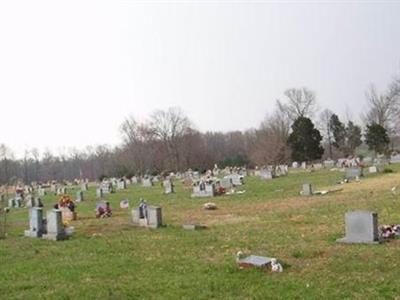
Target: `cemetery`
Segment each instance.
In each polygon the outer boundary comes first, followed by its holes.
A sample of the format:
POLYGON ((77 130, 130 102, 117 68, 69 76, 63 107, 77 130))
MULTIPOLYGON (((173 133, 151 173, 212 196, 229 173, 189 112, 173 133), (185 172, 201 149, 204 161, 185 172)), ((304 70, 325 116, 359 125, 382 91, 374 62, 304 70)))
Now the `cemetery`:
MULTIPOLYGON (((385 289, 398 275, 399 225, 383 225, 400 223, 400 197, 390 189, 400 184, 400 164, 392 165, 393 173, 387 174, 366 167, 360 181, 349 179, 348 184, 340 186, 340 193, 324 193, 315 191, 314 187, 329 191, 338 190, 337 182, 347 177, 352 178, 360 176, 363 170, 353 168, 346 172, 319 167, 312 172, 302 168, 300 164, 293 174, 290 167, 285 176, 267 178, 265 168, 256 176, 246 176, 246 194, 226 194, 216 197, 218 187, 229 189, 244 179, 241 175, 223 175, 214 183, 200 181, 189 189, 185 188, 185 180, 163 180, 158 184, 143 185, 118 183, 114 193, 107 193, 104 185, 70 186, 64 195, 55 195, 49 186, 40 192, 40 206, 35 193, 2 196, 0 239, 1 277, 0 292, 12 298, 39 299, 39 295, 52 298, 151 298, 162 293, 168 299, 192 298, 197 299, 222 298, 269 298, 271 290, 285 298, 357 298, 360 294, 372 298, 392 298, 400 293, 400 285, 385 289), (78 283, 88 281, 96 285, 108 280, 113 283, 109 289, 101 288, 94 290, 78 283), (204 284, 216 286, 211 290, 203 288, 204 284), (18 280, 14 280, 13 274, 18 274, 18 280)), ((286 173, 285 166, 279 172, 286 173)))

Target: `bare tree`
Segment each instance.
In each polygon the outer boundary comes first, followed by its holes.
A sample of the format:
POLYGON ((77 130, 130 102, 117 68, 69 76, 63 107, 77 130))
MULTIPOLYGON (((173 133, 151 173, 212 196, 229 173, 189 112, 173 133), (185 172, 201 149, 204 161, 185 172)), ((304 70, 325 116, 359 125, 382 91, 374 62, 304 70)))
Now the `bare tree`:
POLYGON ((285 112, 291 121, 294 122, 297 118, 302 117, 307 117, 312 118, 315 113, 316 109, 316 97, 314 92, 305 87, 299 89, 293 88, 286 90, 284 94, 287 98, 287 103, 284 103, 278 100, 277 103, 279 110, 285 112))
POLYGON ((163 142, 167 150, 167 152, 171 161, 171 167, 178 171, 180 165, 180 155, 179 151, 180 145, 184 136, 190 133, 192 126, 190 121, 187 116, 185 116, 182 110, 176 107, 172 107, 165 111, 161 110, 155 111, 151 116, 150 127, 153 134, 156 138, 163 142))
POLYGON ((267 115, 265 119, 262 123, 259 129, 254 132, 253 135, 255 139, 252 144, 251 159, 257 164, 278 164, 287 160, 290 155, 287 143, 290 127, 290 120, 285 109, 278 102, 275 110, 272 115, 267 115))
POLYGON ((362 117, 365 124, 375 123, 384 127, 387 131, 389 135, 393 145, 393 143, 399 135, 400 125, 400 78, 398 79, 394 79, 390 85, 387 91, 381 94, 378 93, 373 85, 370 86, 366 94, 368 109, 366 113, 362 117))

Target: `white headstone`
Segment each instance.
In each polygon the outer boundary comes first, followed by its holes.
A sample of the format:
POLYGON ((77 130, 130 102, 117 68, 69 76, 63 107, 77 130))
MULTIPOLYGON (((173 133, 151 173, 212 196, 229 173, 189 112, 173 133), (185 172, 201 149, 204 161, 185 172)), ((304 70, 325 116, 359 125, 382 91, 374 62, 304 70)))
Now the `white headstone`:
POLYGON ((191 197, 214 197, 215 189, 215 185, 211 183, 201 182, 200 183, 194 186, 193 187, 193 195, 192 193, 191 197))
POLYGON ((63 240, 67 238, 62 220, 62 214, 61 210, 58 210, 54 209, 47 212, 47 233, 43 235, 44 240, 45 239, 57 241, 59 240, 63 240))
POLYGON ((88 183, 82 183, 81 186, 81 191, 88 191, 88 183))
POLYGON ((271 180, 273 177, 272 172, 266 169, 262 169, 261 171, 260 169, 260 175, 261 179, 266 180, 271 180))
POLYGON ((224 178, 223 178, 219 180, 219 186, 227 190, 229 190, 233 188, 233 186, 231 178, 229 176, 224 178))
POLYGON ((145 187, 152 187, 153 185, 153 180, 150 178, 144 178, 142 181, 142 186, 145 187))
POLYGON ((369 173, 377 173, 378 171, 377 167, 376 166, 372 166, 370 167, 369 168, 369 173))
POLYGON ((102 188, 98 188, 97 190, 96 188, 96 197, 101 198, 103 197, 103 192, 102 188))
POLYGON ((76 200, 77 202, 81 202, 84 201, 84 196, 83 191, 77 191, 76 196, 76 200))
POLYGON ((42 208, 34 207, 29 210, 29 229, 24 232, 25 236, 30 237, 42 237, 42 236, 45 232, 45 227, 43 223, 43 212, 42 208))
POLYGON ((169 178, 168 180, 164 180, 163 182, 164 192, 166 194, 174 193, 174 186, 171 180, 169 178))
POLYGON ((153 206, 148 206, 146 212, 141 216, 139 207, 132 210, 132 221, 134 225, 138 226, 154 228, 157 228, 162 226, 162 218, 161 207, 153 206))
POLYGON ((44 197, 46 194, 46 190, 43 188, 39 188, 38 191, 38 196, 40 197, 44 197))
POLYGON ((117 188, 118 190, 122 190, 126 189, 126 184, 125 180, 121 180, 120 181, 119 180, 117 184, 117 188))

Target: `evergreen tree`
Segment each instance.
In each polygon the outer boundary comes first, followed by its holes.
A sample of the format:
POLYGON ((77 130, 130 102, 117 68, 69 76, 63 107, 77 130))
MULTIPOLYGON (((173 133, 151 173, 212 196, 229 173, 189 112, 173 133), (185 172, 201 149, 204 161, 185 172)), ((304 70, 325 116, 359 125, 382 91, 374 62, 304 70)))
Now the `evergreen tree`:
POLYGON ((356 148, 362 144, 362 139, 361 141, 362 136, 361 132, 361 128, 353 123, 354 122, 349 121, 346 130, 346 151, 349 156, 349 154, 353 155, 355 151, 356 148))
POLYGON ((382 126, 376 123, 372 123, 372 124, 367 125, 365 137, 366 139, 365 141, 367 145, 368 145, 370 150, 374 150, 376 154, 378 153, 382 153, 382 154, 387 152, 390 140, 386 129, 382 126))
POLYGON ((292 132, 289 137, 288 143, 292 151, 292 159, 296 161, 312 161, 316 159, 320 159, 324 153, 324 149, 321 145, 322 137, 319 131, 315 127, 311 120, 305 117, 300 117, 295 120, 292 126, 292 132))
POLYGON ((340 150, 343 150, 345 146, 346 140, 346 129, 344 124, 340 121, 338 116, 335 114, 333 114, 330 119, 330 127, 332 134, 333 138, 333 142, 332 143, 334 147, 340 150))

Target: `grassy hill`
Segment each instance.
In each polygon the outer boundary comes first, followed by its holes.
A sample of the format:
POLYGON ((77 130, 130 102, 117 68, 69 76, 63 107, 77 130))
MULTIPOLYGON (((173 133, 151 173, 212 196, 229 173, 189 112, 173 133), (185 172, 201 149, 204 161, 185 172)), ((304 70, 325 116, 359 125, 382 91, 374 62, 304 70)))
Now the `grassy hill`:
MULTIPOLYGON (((148 188, 132 185, 127 189, 107 197, 113 208, 113 217, 106 219, 94 218, 95 198, 95 186, 85 194, 87 200, 77 206, 79 220, 71 222, 76 231, 70 240, 58 242, 23 237, 23 231, 28 228, 28 209, 12 209, 8 217, 8 238, 0 241, 0 299, 344 299, 392 299, 400 296, 400 287, 398 283, 400 239, 379 245, 350 245, 336 244, 335 240, 344 235, 344 215, 348 210, 363 209, 377 211, 380 224, 400 223, 400 196, 395 197, 390 193, 391 186, 400 185, 400 166, 391 166, 397 173, 368 175, 361 182, 342 185, 343 191, 322 196, 300 197, 299 192, 304 182, 311 182, 316 189, 337 188, 336 183, 344 173, 323 170, 311 173, 299 171, 271 181, 263 181, 254 177, 247 177, 245 185, 239 189, 247 190, 245 194, 202 199, 190 199, 191 191, 185 191, 180 183, 176 184, 176 195, 163 195, 160 185, 148 188), (161 206, 165 228, 154 230, 132 227, 129 210, 119 209, 119 200, 130 199, 131 207, 136 206, 141 196, 151 204, 161 206), (256 269, 240 270, 235 263, 235 253, 240 250, 249 254, 277 257, 284 265, 284 272, 280 274, 266 273, 256 269), (206 230, 184 231, 181 224, 189 221, 208 225, 206 230), (202 205, 209 201, 215 202, 219 208, 214 211, 203 210, 202 205)), ((53 194, 44 198, 46 209, 50 209, 57 199, 53 194)))

